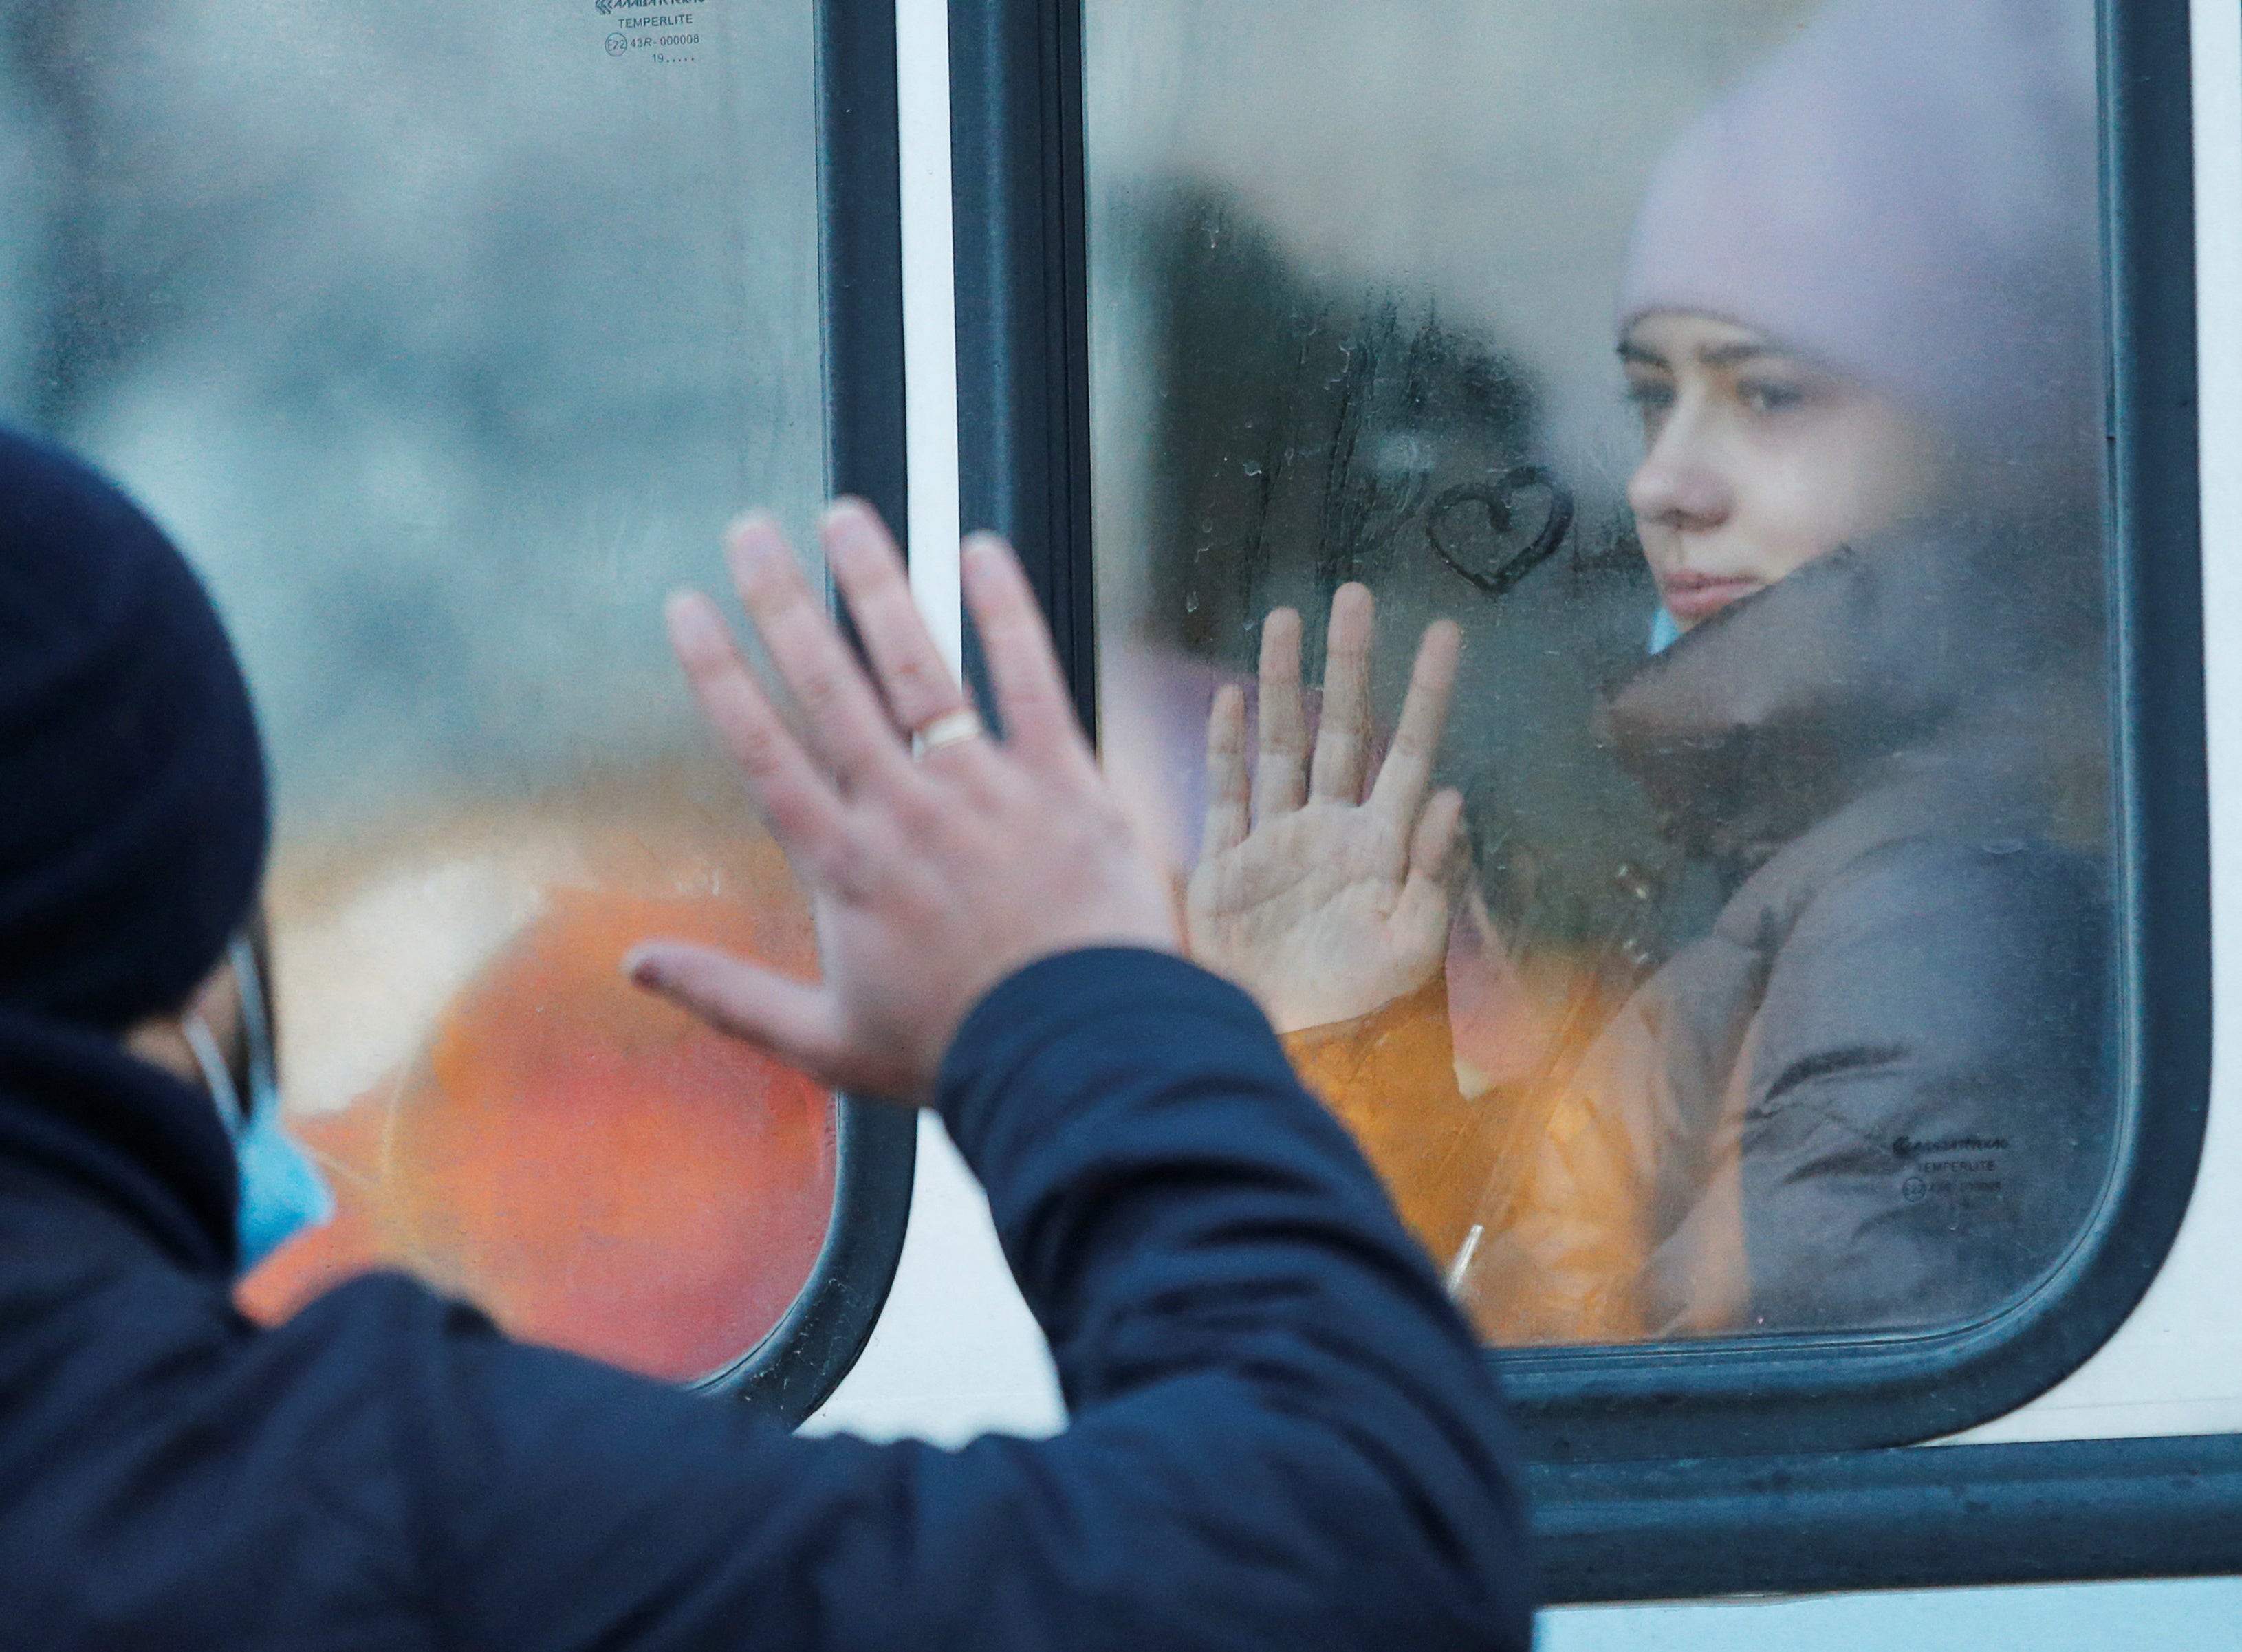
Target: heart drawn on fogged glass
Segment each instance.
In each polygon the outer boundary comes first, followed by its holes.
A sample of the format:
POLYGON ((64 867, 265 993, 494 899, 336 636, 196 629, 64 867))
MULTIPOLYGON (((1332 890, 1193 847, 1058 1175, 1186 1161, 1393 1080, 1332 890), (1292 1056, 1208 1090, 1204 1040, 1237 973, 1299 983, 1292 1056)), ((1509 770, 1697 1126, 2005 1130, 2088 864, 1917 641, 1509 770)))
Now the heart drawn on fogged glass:
POLYGON ((1528 466, 1514 468, 1492 482, 1457 484, 1443 492, 1426 512, 1426 533, 1434 550, 1449 567, 1492 597, 1500 598, 1559 549, 1573 521, 1574 504, 1570 493, 1544 467, 1528 466))

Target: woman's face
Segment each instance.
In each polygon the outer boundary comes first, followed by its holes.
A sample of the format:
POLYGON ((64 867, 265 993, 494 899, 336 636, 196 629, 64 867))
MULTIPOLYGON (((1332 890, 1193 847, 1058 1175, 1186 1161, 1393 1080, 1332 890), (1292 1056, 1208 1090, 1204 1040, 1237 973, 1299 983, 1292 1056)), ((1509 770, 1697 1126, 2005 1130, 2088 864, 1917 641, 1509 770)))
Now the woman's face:
POLYGON ((1702 315, 1660 311, 1635 321, 1619 346, 1631 399, 1642 417, 1647 452, 1628 489, 1642 546, 1666 607, 1683 631, 1848 541, 1898 524, 1927 507, 1937 487, 1939 465, 1927 431, 1891 403, 1784 350, 1762 332, 1702 315))

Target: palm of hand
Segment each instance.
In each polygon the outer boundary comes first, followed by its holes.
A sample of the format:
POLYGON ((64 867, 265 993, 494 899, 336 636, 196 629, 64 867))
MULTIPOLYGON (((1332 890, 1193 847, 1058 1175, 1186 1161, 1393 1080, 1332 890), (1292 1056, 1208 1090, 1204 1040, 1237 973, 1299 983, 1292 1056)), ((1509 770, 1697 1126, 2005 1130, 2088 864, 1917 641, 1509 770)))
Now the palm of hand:
POLYGON ((1366 588, 1350 583, 1332 601, 1322 718, 1311 759, 1301 686, 1299 614, 1279 608, 1265 623, 1260 670, 1261 718, 1256 771, 1247 773, 1243 696, 1230 688, 1218 694, 1208 726, 1211 796, 1199 863, 1186 888, 1186 934, 1192 956, 1252 991, 1281 1031, 1355 1018, 1414 990, 1434 977, 1445 953, 1453 886, 1459 869, 1461 800, 1452 791, 1426 797, 1453 678, 1458 633, 1446 622, 1427 628, 1392 745, 1366 794, 1364 780, 1370 741, 1369 678, 1373 605, 1366 588))
POLYGON ((1192 956, 1253 991, 1282 1031, 1353 1019, 1420 987, 1439 970, 1445 953, 1447 927, 1447 890, 1422 880, 1411 888, 1406 827, 1369 808, 1319 799, 1262 821, 1242 843, 1201 861, 1189 882, 1186 903, 1187 935, 1192 956))

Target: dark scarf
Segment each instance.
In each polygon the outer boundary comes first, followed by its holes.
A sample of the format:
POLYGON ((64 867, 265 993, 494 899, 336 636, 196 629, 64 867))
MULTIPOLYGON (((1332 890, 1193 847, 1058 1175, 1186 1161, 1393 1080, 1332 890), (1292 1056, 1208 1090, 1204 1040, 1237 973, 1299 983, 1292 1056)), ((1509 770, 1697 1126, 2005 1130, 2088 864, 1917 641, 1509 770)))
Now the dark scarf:
POLYGON ((1604 724, 1620 760, 1651 797, 1661 836, 1748 872, 1823 818, 1877 787, 1930 784, 1976 792, 1979 802, 2051 814, 2050 790, 2059 768, 2102 762, 2099 702, 2078 612, 2057 613, 2050 594, 2095 576, 2084 547, 2071 547, 2058 564, 2042 547, 1997 547, 1917 534, 1838 550, 1705 621, 1639 670, 1607 703, 1604 724))
POLYGON ((64 453, 0 431, 0 1158, 58 1173, 126 1211, 191 1266, 231 1271, 236 1191, 231 1148, 207 1098, 123 1052, 116 1036, 143 1017, 177 1010, 211 969, 254 902, 266 843, 265 775, 252 713, 230 644, 198 581, 162 532, 110 484, 64 453))

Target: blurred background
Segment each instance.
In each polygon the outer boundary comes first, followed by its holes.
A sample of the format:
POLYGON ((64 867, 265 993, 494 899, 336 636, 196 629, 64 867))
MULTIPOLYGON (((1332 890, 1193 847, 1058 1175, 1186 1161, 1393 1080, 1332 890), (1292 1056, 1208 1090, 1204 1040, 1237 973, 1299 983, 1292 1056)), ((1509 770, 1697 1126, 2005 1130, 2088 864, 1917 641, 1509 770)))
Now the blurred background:
POLYGON ((48 0, 10 10, 0 39, 0 413, 88 455, 144 501, 205 574, 245 657, 271 747, 280 827, 272 876, 285 1077, 298 1128, 326 1158, 345 1214, 251 1282, 252 1302, 278 1313, 321 1279, 377 1259, 399 1260, 482 1300, 512 1327, 685 1377, 728 1361, 783 1311, 816 1254, 831 1200, 829 1101, 628 993, 614 971, 622 950, 649 929, 684 930, 814 968, 799 900, 701 739, 662 644, 659 607, 668 589, 717 576, 721 525, 753 503, 806 528, 823 485, 813 17, 809 0, 733 0, 603 16, 592 0, 467 10, 428 0, 48 0), (718 1081, 748 1099, 710 1105, 718 1081))

